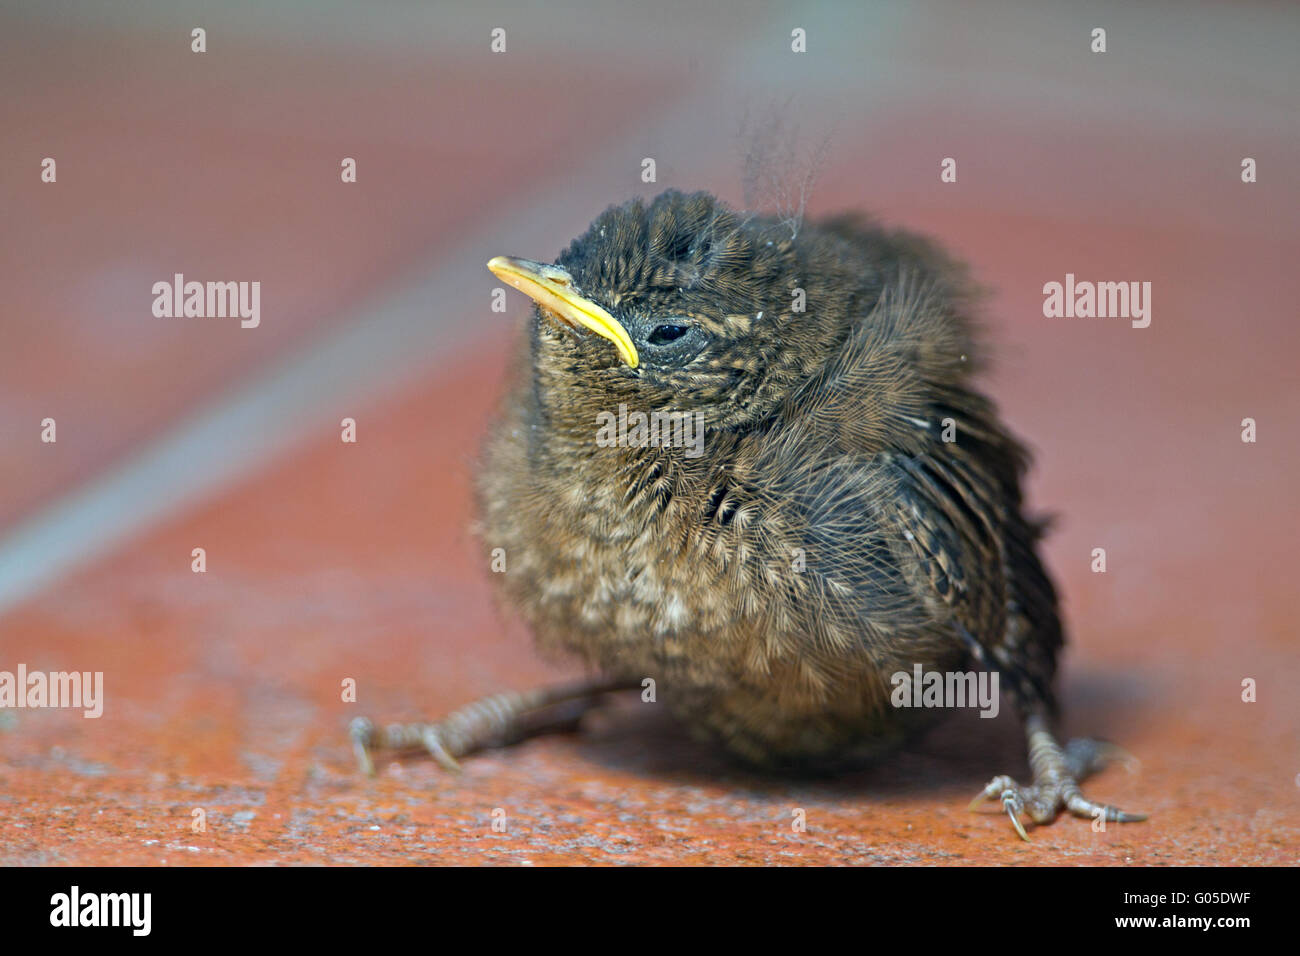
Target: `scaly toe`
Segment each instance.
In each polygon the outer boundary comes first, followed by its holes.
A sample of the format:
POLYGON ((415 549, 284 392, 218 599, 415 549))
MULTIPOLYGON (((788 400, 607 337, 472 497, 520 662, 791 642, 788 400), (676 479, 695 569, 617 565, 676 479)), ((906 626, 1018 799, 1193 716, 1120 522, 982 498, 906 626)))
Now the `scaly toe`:
POLYGON ((1135 812, 1127 812, 1113 806, 1095 803, 1076 793, 1066 801, 1066 807, 1075 816, 1087 819, 1095 819, 1099 817, 1108 822, 1117 822, 1124 823, 1145 821, 1148 817, 1147 813, 1135 812))
POLYGON ((968 811, 974 811, 983 803, 993 800, 1000 799, 1003 793, 1008 790, 1014 790, 1019 787, 1009 775, 998 775, 971 801, 968 807, 968 811))
POLYGON ((1110 765, 1117 763, 1122 765, 1131 773, 1140 769, 1140 763, 1136 757, 1117 745, 1104 741, 1086 738, 1077 738, 1069 741, 1063 752, 1067 767, 1076 781, 1081 781, 1110 765))
POLYGON ((375 730, 373 723, 367 717, 357 717, 350 723, 349 732, 360 772, 367 776, 375 776, 375 769, 370 754, 370 750, 373 743, 375 730))
POLYGON ((461 766, 443 744, 442 737, 436 725, 431 725, 424 730, 421 740, 427 751, 442 768, 451 773, 459 774, 462 770, 461 766))

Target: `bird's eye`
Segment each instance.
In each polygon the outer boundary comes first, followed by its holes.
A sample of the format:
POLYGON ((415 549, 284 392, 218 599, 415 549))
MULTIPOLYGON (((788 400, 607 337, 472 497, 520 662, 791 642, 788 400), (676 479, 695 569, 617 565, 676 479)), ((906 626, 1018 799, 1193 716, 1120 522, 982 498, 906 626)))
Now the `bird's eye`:
POLYGON ((646 341, 652 345, 664 345, 677 340, 689 331, 689 326, 665 324, 654 328, 646 341))

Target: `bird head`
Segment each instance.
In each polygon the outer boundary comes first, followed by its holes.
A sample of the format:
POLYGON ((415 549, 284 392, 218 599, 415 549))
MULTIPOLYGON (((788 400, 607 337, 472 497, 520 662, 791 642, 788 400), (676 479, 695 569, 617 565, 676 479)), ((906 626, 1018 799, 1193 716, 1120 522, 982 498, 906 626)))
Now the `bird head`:
POLYGON ((638 409, 702 413, 707 428, 743 427, 763 418, 795 387, 823 364, 846 332, 849 315, 867 280, 835 237, 816 233, 796 240, 787 225, 772 217, 742 217, 707 193, 684 194, 670 190, 646 205, 641 199, 607 209, 551 264, 501 256, 487 263, 492 273, 536 301, 532 358, 540 390, 557 389, 568 407, 596 412, 624 402, 638 409))

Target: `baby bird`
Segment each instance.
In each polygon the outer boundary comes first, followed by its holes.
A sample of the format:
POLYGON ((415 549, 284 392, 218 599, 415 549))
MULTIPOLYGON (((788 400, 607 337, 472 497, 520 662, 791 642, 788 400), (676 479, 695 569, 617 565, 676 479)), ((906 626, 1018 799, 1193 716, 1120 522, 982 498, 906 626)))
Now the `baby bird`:
POLYGON ((575 655, 601 677, 572 685, 488 698, 435 723, 375 727, 363 719, 353 726, 354 743, 365 768, 373 747, 423 747, 447 767, 477 748, 572 724, 605 693, 648 685, 688 727, 760 769, 824 771, 880 758, 934 719, 934 709, 893 706, 898 673, 990 669, 1024 721, 1033 783, 997 776, 975 800, 1000 800, 1022 838, 1022 815, 1042 825, 1064 811, 1115 822, 1145 819, 1086 799, 1078 784, 1118 750, 1094 741, 1057 742, 1053 680, 1063 637, 1054 588, 1035 550, 1041 527, 1023 513, 1020 484, 1028 456, 972 382, 981 365, 972 287, 963 270, 927 241, 849 215, 801 228, 776 217, 739 215, 709 194, 671 192, 607 209, 552 265, 501 256, 488 263, 490 271, 537 302, 518 373, 484 458, 479 490, 482 540, 505 564, 499 578, 508 600, 532 626, 540 650, 575 655))

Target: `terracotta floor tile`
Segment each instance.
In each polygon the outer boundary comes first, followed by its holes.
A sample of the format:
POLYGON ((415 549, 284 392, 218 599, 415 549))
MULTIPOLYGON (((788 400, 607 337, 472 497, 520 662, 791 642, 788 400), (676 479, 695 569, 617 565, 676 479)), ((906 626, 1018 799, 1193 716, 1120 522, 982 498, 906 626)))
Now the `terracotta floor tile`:
MULTIPOLYGON (((812 210, 865 209, 940 238, 989 286, 988 323, 998 345, 990 390, 1037 455, 1029 497, 1059 518, 1045 550, 1064 597, 1071 640, 1061 685, 1067 732, 1113 738, 1142 761, 1137 773, 1112 768, 1089 785, 1093 797, 1152 813, 1150 822, 1100 832, 1066 818, 1018 842, 1000 813, 967 814, 965 804, 993 773, 1027 771, 1015 722, 959 715, 891 762, 832 781, 771 780, 737 770, 635 697, 594 716, 577 733, 468 758, 458 778, 419 758, 385 762, 373 781, 355 772, 345 728, 358 712, 383 721, 437 716, 485 694, 572 676, 571 662, 539 660, 521 623, 495 603, 486 557, 470 533, 474 460, 504 379, 509 323, 482 324, 461 354, 432 356, 425 378, 358 412, 359 443, 347 446, 328 428, 197 506, 170 518, 0 615, 0 668, 104 671, 107 702, 98 721, 60 710, 0 711, 0 864, 585 863, 1298 864, 1300 856, 1300 678, 1293 579, 1300 406, 1293 364, 1299 290, 1295 124, 1276 123, 1286 69, 1276 41, 1295 17, 1261 4, 1255 20, 1203 9, 1159 28, 1143 11, 1114 12, 1112 37, 1130 37, 1104 69, 1050 46, 1077 21, 1007 5, 955 32, 952 7, 809 11, 811 35, 827 52, 791 67, 744 55, 733 78, 791 88, 805 133, 836 126, 812 210), (1042 285, 1067 273, 1154 283, 1151 328, 1042 318, 1042 285), (1260 183, 1241 185, 1234 170, 1247 149, 1262 156, 1260 183), (959 157, 959 184, 938 184, 938 157, 959 157), (1238 440, 1244 416, 1260 422, 1257 445, 1238 440), (1090 573, 1091 548, 1108 549, 1108 573, 1090 573), (190 572, 192 548, 206 548, 208 572, 190 572), (1259 681, 1258 703, 1240 701, 1245 677, 1259 681), (357 680, 359 703, 340 701, 343 679, 357 680), (807 811, 807 833, 791 832, 792 809, 807 811), (207 832, 191 831, 193 809, 206 811, 207 832), (492 832, 494 809, 506 811, 507 833, 492 832)), ((227 25, 227 53, 196 66, 184 48, 157 53, 166 22, 103 27, 9 19, 0 28, 4 298, 0 374, 0 533, 137 453, 169 426, 334 333, 379 293, 464 251, 465 233, 483 218, 580 176, 575 140, 625 143, 634 161, 656 143, 652 113, 697 93, 739 115, 748 103, 723 83, 696 91, 716 55, 789 40, 784 16, 748 21, 743 36, 727 15, 646 26, 628 43, 616 19, 593 18, 585 34, 554 14, 511 36, 519 59, 485 65, 477 19, 421 49, 416 38, 314 23, 300 44, 227 25), (174 272, 262 279, 276 316, 255 338, 226 327, 146 323, 149 284, 174 272), (60 444, 36 451, 27 434, 47 413, 60 418, 60 444), (336 188, 338 156, 360 154, 358 189, 336 188), (60 157, 57 188, 35 180, 43 155, 60 157)), ((730 128, 712 140, 666 144, 665 183, 736 166, 730 128)), ((739 175, 694 183, 734 196, 739 175)))

